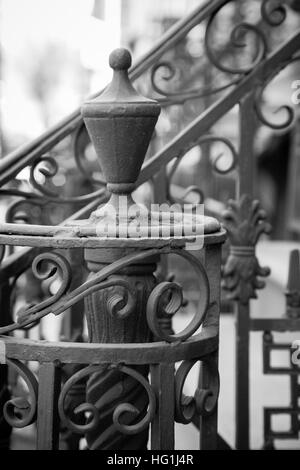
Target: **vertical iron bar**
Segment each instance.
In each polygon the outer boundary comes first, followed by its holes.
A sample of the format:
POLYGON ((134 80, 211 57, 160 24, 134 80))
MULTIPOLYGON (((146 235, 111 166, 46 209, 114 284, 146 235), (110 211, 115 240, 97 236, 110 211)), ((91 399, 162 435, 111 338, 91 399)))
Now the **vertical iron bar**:
MULTIPOLYGON (((201 416, 200 421, 200 450, 217 450, 218 434, 218 406, 217 404, 213 412, 213 413, 207 416, 201 416)), ((209 372, 207 364, 204 361, 201 365, 200 383, 202 389, 210 389, 210 385, 211 375, 209 372)), ((218 369, 218 350, 211 355, 210 360, 214 362, 218 369)))
POLYGON ((175 399, 174 368, 174 364, 163 364, 156 364, 151 366, 151 384, 157 396, 157 408, 154 420, 151 425, 151 450, 174 450, 174 419, 175 399))
POLYGON ((242 99, 240 103, 240 135, 239 158, 239 176, 237 190, 237 198, 239 199, 242 194, 247 194, 251 197, 253 197, 255 186, 254 188, 255 180, 255 165, 253 147, 253 143, 257 125, 257 122, 254 109, 254 99, 252 91, 242 99))
POLYGON ((53 450, 58 449, 59 443, 59 424, 58 407, 57 407, 60 389, 61 372, 60 367, 58 367, 53 363, 41 363, 39 371, 39 382, 38 405, 37 432, 37 450, 53 450))
MULTIPOLYGON (((219 329, 220 295, 220 282, 221 262, 221 249, 220 245, 207 245, 205 252, 205 266, 210 285, 210 308, 202 326, 207 327, 212 326, 219 329)), ((218 431, 218 407, 217 405, 212 414, 208 416, 201 416, 200 421, 200 449, 203 450, 217 449, 218 431)), ((199 387, 205 389, 210 389, 211 374, 210 374, 206 364, 204 361, 201 366, 201 372, 199 378, 199 387)), ((218 350, 211 355, 211 359, 216 365, 216 369, 218 369, 218 350)))
POLYGON ((249 448, 249 376, 249 317, 250 319, 249 303, 245 304, 245 305, 240 302, 237 302, 235 311, 236 319, 236 395, 235 399, 236 407, 236 448, 245 450, 249 448))
MULTIPOLYGON (((4 403, 10 399, 10 393, 8 387, 8 369, 6 365, 0 365, 0 450, 8 450, 10 445, 11 426, 5 421, 3 414, 3 409, 4 403)), ((9 283, 5 283, 0 286, 0 326, 6 326, 11 322, 10 311, 11 293, 11 289, 9 283)))
MULTIPOLYGON (((83 314, 84 310, 84 302, 82 299, 65 312, 60 333, 60 339, 64 341, 80 341, 83 333, 83 324, 84 318, 83 314)), ((66 250, 66 257, 68 260, 72 269, 72 279, 70 289, 73 290, 82 284, 87 276, 84 272, 84 258, 82 249, 72 250, 66 250)))
MULTIPOLYGON (((236 432, 236 449, 249 449, 249 347, 250 326, 249 322, 250 316, 250 300, 243 304, 240 298, 236 303, 235 309, 236 329, 236 432)), ((247 194, 252 198, 254 193, 254 184, 255 166, 253 150, 253 143, 256 127, 256 120, 254 112, 254 97, 252 92, 243 98, 240 103, 240 139, 239 162, 239 178, 237 188, 237 201, 242 195, 247 194)))

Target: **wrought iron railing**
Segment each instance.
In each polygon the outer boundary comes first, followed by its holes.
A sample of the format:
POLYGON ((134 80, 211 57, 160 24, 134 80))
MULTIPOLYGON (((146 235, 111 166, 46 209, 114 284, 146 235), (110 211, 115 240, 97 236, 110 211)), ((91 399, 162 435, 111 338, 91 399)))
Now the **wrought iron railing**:
MULTIPOLYGON (((130 78, 136 82, 136 86, 160 102, 165 117, 175 128, 168 133, 168 141, 155 137, 134 188, 150 181, 153 185, 154 198, 169 201, 188 200, 190 193, 196 193, 205 203, 206 195, 202 188, 191 185, 177 199, 172 189, 180 164, 189 150, 201 146, 205 158, 209 159, 212 145, 219 141, 230 154, 230 162, 224 167, 220 155, 213 159, 209 173, 230 174, 234 182, 235 202, 230 203, 224 219, 230 242, 230 251, 223 270, 224 287, 235 304, 237 329, 236 334, 236 448, 249 448, 249 336, 251 330, 271 332, 277 328, 275 319, 250 320, 250 301, 264 284, 259 278, 268 276, 269 270, 260 266, 254 252, 259 236, 270 229, 254 193, 255 168, 253 144, 258 126, 265 125, 278 130, 289 128, 293 121, 293 110, 286 106, 287 117, 283 123, 271 122, 262 110, 264 90, 279 72, 299 59, 300 30, 289 36, 283 28, 286 20, 295 25, 293 3, 270 0, 255 1, 256 17, 254 22, 248 23, 246 18, 246 2, 215 0, 202 5, 186 18, 178 22, 130 71, 130 78), (220 119, 229 114, 235 105, 239 106, 238 122, 239 136, 233 140, 222 134, 216 127, 220 119), (225 14, 227 27, 232 21, 232 31, 225 46, 219 41, 218 34, 225 14), (191 34, 195 32, 200 44, 196 53, 190 53, 187 44, 191 34), (232 14, 231 6, 237 6, 232 14)), ((88 168, 84 153, 89 142, 79 109, 56 126, 31 143, 3 158, 0 163, 0 195, 13 197, 6 222, 24 221, 28 224, 2 224, 0 240, 3 246, 25 245, 30 248, 10 253, 3 261, 0 274, 2 299, 6 303, 7 289, 13 288, 17 277, 34 263, 34 272, 41 277, 37 268, 44 255, 37 255, 47 247, 60 248, 99 246, 84 239, 92 233, 77 230, 77 241, 66 241, 70 234, 63 219, 73 220, 84 217, 108 198, 104 177, 99 167, 88 168), (89 185, 80 195, 68 192, 56 193, 50 179, 58 174, 63 153, 67 153, 89 185), (29 166, 31 188, 28 192, 12 188, 10 183, 22 169, 29 166), (70 216, 70 209, 56 215, 54 228, 50 210, 46 217, 36 216, 32 208, 58 207, 75 207, 75 215, 70 216), (43 174, 44 184, 38 181, 43 174)), ((50 378, 37 393, 35 378, 28 382, 34 403, 38 393, 40 410, 49 408, 49 421, 42 415, 39 426, 50 426, 52 431, 39 446, 51 447, 58 438, 57 413, 67 425, 62 406, 55 410, 59 392, 61 363, 82 364, 82 355, 89 358, 90 369, 81 369, 75 376, 79 381, 94 371, 92 364, 107 363, 106 347, 99 345, 56 344, 58 363, 52 363, 51 346, 31 344, 27 349, 22 340, 5 340, 7 358, 22 376, 20 360, 39 360, 43 363, 41 376, 50 378), (103 359, 97 361, 99 350, 103 359)), ((145 422, 152 422, 154 448, 170 448, 174 443, 164 431, 176 419, 183 422, 187 420, 180 408, 181 398, 175 394, 174 401, 160 403, 161 415, 154 414, 152 394, 164 389, 173 394, 174 374, 171 348, 166 344, 162 348, 162 355, 168 363, 150 368, 153 379, 152 392, 144 382, 145 372, 133 372, 121 364, 117 372, 138 381, 148 394, 150 405, 145 415, 145 422)), ((64 283, 51 301, 47 300, 26 309, 25 322, 0 329, 3 334, 37 320, 50 312, 59 313, 94 288, 90 281, 82 279, 82 286, 75 287, 70 297, 59 298, 71 286, 66 277, 69 267, 58 254, 52 260, 63 274, 64 283)), ((182 390, 182 379, 193 364, 189 362, 181 367, 176 375, 175 390, 182 390)), ((202 410, 202 418, 212 422, 202 429, 203 447, 213 447, 217 443, 204 434, 216 418, 205 418, 202 410)), ((265 445, 272 446, 275 437, 266 424, 265 445)), ((126 362, 126 347, 116 351, 117 362, 126 362)), ((37 413, 33 405, 24 423, 31 422, 37 413)), ((146 365, 154 363, 150 352, 145 350, 141 357, 147 357, 146 365)), ((3 305, 6 316, 1 318, 2 325, 7 325, 8 305, 3 305)), ((299 321, 294 319, 292 330, 300 330, 299 321)), ((285 318, 286 330, 290 329, 291 319, 285 318)), ((196 418, 193 406, 189 421, 196 418)), ((294 417, 298 411, 295 405, 291 412, 294 417)), ((8 417, 11 424, 16 425, 16 419, 8 417)), ((266 423, 270 422, 270 409, 266 417, 266 423)), ((108 378, 117 374, 108 370, 108 378)), ((192 359, 187 355, 175 359, 192 359)), ((5 408, 12 411, 13 402, 5 408)), ((97 279, 95 289, 100 288, 97 279)), ((81 418, 85 408, 80 409, 81 418)), ((115 426, 120 426, 116 417, 115 426)), ((201 414, 201 405, 197 411, 201 414)))

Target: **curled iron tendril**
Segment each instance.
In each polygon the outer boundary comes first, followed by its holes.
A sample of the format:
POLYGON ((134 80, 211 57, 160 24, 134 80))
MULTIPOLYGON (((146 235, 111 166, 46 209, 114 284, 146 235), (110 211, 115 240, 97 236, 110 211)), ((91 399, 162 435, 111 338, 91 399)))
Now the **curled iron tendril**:
MULTIPOLYGON (((124 296, 121 297, 121 294, 114 298, 112 302, 107 306, 111 314, 119 316, 121 318, 125 318, 131 313, 135 306, 135 299, 134 294, 131 290, 129 283, 125 280, 121 278, 114 278, 116 279, 103 281, 98 283, 96 282, 85 289, 81 289, 88 284, 88 281, 65 296, 61 296, 58 302, 56 297, 54 302, 50 304, 48 308, 40 309, 34 314, 31 311, 29 315, 27 310, 22 316, 22 321, 21 326, 24 327, 23 318, 27 318, 25 324, 29 322, 34 321, 43 317, 50 313, 57 315, 61 314, 67 309, 87 296, 93 293, 106 288, 119 286, 124 288, 124 296)), ((53 296, 49 301, 53 300, 53 296)), ((42 304, 38 304, 37 308, 42 304)))
POLYGON ((198 387, 195 392, 194 396, 185 396, 183 393, 184 384, 189 373, 198 360, 183 361, 176 373, 175 380, 175 418, 177 422, 187 424, 191 422, 195 415, 207 416, 213 413, 217 404, 220 384, 219 383, 219 373, 216 365, 211 358, 206 358, 201 362, 205 363, 206 371, 210 384, 209 388, 204 388, 198 387))
MULTIPOLYGON (((91 193, 79 196, 62 197, 62 195, 47 188, 45 183, 39 183, 37 180, 39 174, 43 175, 43 177, 49 180, 58 174, 59 168, 58 164, 54 157, 49 155, 45 155, 35 160, 30 169, 30 176, 29 180, 31 185, 37 192, 37 194, 15 190, 10 190, 10 195, 18 195, 28 199, 28 202, 33 203, 33 199, 35 199, 35 204, 45 204, 45 202, 53 202, 59 204, 78 203, 89 202, 95 198, 103 195, 105 182, 99 180, 96 184, 101 184, 101 188, 91 193)), ((91 181, 90 177, 88 178, 88 174, 85 170, 84 176, 90 180, 91 181)), ((79 157, 75 155, 76 161, 77 162, 79 157)), ((92 181, 95 185, 96 180, 92 181)))
POLYGON ((20 199, 20 198, 9 205, 5 215, 5 219, 7 223, 18 223, 22 222, 28 224, 35 222, 31 218, 32 214, 31 214, 28 206, 33 206, 41 208, 47 204, 45 200, 37 198, 31 197, 33 193, 29 193, 28 198, 25 192, 25 198, 20 199))
MULTIPOLYGON (((212 64, 218 69, 225 73, 234 74, 246 74, 253 70, 262 60, 265 56, 267 51, 267 42, 264 33, 255 25, 244 22, 242 22, 235 26, 231 32, 228 46, 238 49, 245 48, 247 44, 244 39, 241 38, 250 33, 253 35, 256 40, 256 49, 254 57, 249 65, 241 66, 232 66, 226 65, 218 58, 216 53, 211 46, 210 41, 213 31, 215 31, 214 23, 215 19, 220 11, 224 6, 223 4, 211 15, 206 28, 204 43, 207 56, 212 64)), ((222 58, 222 53, 218 55, 222 58)))
MULTIPOLYGON (((84 424, 79 424, 75 422, 67 415, 65 411, 67 395, 75 384, 80 381, 81 381, 95 372, 99 369, 99 366, 92 365, 85 368, 76 373, 69 378, 65 383, 61 391, 58 402, 58 409, 60 418, 62 422, 67 428, 76 433, 84 433, 93 429, 98 425, 99 419, 99 414, 97 408, 93 405, 89 403, 83 403, 73 409, 72 414, 74 417, 79 416, 85 413, 89 413, 88 423, 84 424)), ((72 412, 69 409, 68 413, 72 412)))
POLYGON ((7 359, 8 366, 14 369, 24 380, 28 388, 29 394, 28 398, 19 397, 13 398, 6 402, 3 408, 3 414, 5 419, 12 427, 19 428, 23 428, 31 424, 36 420, 37 412, 38 386, 37 380, 33 373, 20 361, 12 359, 7 359))
POLYGON ((40 193, 47 197, 57 198, 59 195, 51 190, 47 189, 45 184, 42 184, 37 181, 37 173, 39 173, 47 179, 49 179, 53 177, 57 174, 58 170, 58 166, 57 162, 54 158, 49 155, 44 155, 36 160, 33 164, 30 169, 30 177, 29 179, 32 186, 34 188, 40 193))
MULTIPOLYGON (((263 124, 275 130, 280 130, 287 129, 293 122, 295 118, 295 113, 292 107, 288 105, 284 105, 280 107, 273 111, 273 115, 282 112, 286 112, 286 119, 281 123, 274 123, 267 119, 263 112, 261 107, 263 102, 263 95, 265 90, 278 73, 277 68, 265 84, 257 89, 254 99, 254 108, 258 118, 263 124)), ((300 55, 296 55, 287 61, 280 64, 280 68, 283 69, 291 64, 300 61, 300 55)))
POLYGON ((109 299, 108 308, 111 314, 124 318, 132 312, 135 307, 136 301, 135 296, 128 282, 120 277, 116 276, 112 276, 109 280, 105 279, 111 272, 101 276, 101 272, 91 278, 73 291, 66 294, 71 282, 71 269, 67 260, 62 256, 57 253, 44 253, 39 255, 34 261, 32 266, 33 272, 38 279, 44 280, 58 276, 61 281, 61 284, 57 292, 49 298, 40 303, 29 308, 20 310, 17 323, 0 328, 0 334, 5 334, 11 331, 31 325, 50 313, 58 315, 87 296, 102 289, 119 286, 123 289, 118 294, 113 296, 109 299), (41 270, 43 262, 48 262, 45 270, 41 270))
POLYGON ((64 295, 69 288, 71 283, 71 268, 66 258, 58 253, 42 253, 33 260, 32 267, 32 271, 34 275, 38 280, 42 281, 50 279, 54 280, 58 278, 61 282, 59 287, 56 293, 47 299, 36 305, 35 305, 24 311, 19 311, 18 323, 22 324, 24 320, 26 320, 32 316, 34 321, 34 315, 42 311, 56 302, 64 295))
POLYGON ((154 66, 151 71, 151 83, 154 90, 155 91, 160 94, 166 96, 175 96, 179 93, 169 92, 167 92, 160 88, 156 82, 157 73, 160 69, 164 72, 162 76, 160 78, 168 82, 170 81, 179 74, 179 69, 176 69, 176 68, 171 62, 167 61, 162 61, 154 66))
POLYGON ((161 325, 160 319, 164 314, 173 315, 177 312, 183 304, 182 288, 176 283, 172 282, 163 282, 159 284, 152 290, 147 303, 147 309, 146 314, 149 327, 156 337, 163 341, 172 342, 184 341, 193 335, 194 332, 199 328, 203 321, 208 308, 209 298, 209 285, 206 273, 200 261, 195 258, 186 251, 182 251, 176 250, 175 253, 184 258, 192 265, 195 270, 200 287, 201 294, 197 310, 191 322, 180 333, 174 334, 170 334, 165 331, 161 325))
POLYGON ((224 137, 211 135, 201 137, 198 141, 198 143, 201 147, 202 144, 207 143, 221 142, 227 146, 231 153, 231 161, 227 168, 221 169, 219 165, 224 155, 223 151, 220 153, 212 160, 212 167, 215 172, 219 174, 223 175, 227 174, 236 168, 237 163, 238 159, 238 155, 233 144, 232 144, 230 140, 224 137))
POLYGON ((218 165, 225 154, 223 152, 219 154, 213 159, 212 164, 213 170, 218 173, 222 174, 226 174, 232 171, 236 166, 238 159, 238 155, 236 150, 234 146, 229 139, 221 136, 211 135, 206 135, 201 137, 184 148, 177 157, 171 170, 169 174, 169 178, 172 178, 180 163, 189 150, 195 147, 210 143, 221 142, 228 147, 231 153, 231 161, 229 166, 225 169, 221 169, 218 165))
POLYGON ((157 82, 160 70, 164 70, 166 72, 160 76, 160 79, 166 81, 164 82, 169 82, 177 76, 180 75, 179 71, 176 72, 176 68, 172 63, 167 61, 164 61, 157 64, 152 68, 151 73, 151 82, 153 90, 159 94, 166 97, 172 99, 167 101, 158 99, 163 107, 184 102, 193 99, 197 99, 218 93, 225 90, 238 83, 240 79, 236 79, 218 86, 197 87, 197 88, 186 90, 169 91, 160 87, 160 86, 157 82))
MULTIPOLYGON (((238 155, 236 150, 234 146, 229 139, 221 136, 209 135, 204 135, 184 148, 176 158, 169 173, 168 178, 168 196, 169 200, 175 202, 179 202, 173 196, 170 189, 172 182, 173 178, 180 163, 184 157, 192 148, 206 144, 212 143, 219 142, 223 143, 229 150, 231 155, 231 159, 230 164, 226 168, 222 169, 219 165, 224 157, 224 152, 220 153, 212 159, 212 170, 219 174, 224 175, 229 173, 235 169, 238 161, 238 155)), ((203 203, 205 198, 203 191, 198 187, 193 185, 187 188, 181 198, 182 202, 191 193, 195 193, 199 195, 199 198, 197 202, 199 204, 203 203)))
MULTIPOLYGON (((135 370, 123 365, 108 365, 107 370, 115 369, 133 378, 144 388, 147 393, 149 402, 148 410, 144 417, 137 423, 129 425, 121 422, 121 418, 124 413, 130 413, 135 416, 139 416, 140 412, 136 407, 129 403, 123 403, 116 406, 113 415, 113 423, 115 427, 120 433, 128 435, 134 435, 146 429, 152 421, 154 417, 156 409, 156 399, 155 394, 151 386, 143 376, 135 370)), ((72 418, 66 414, 65 410, 66 400, 68 394, 73 386, 79 381, 89 376, 103 368, 103 366, 93 365, 85 368, 75 374, 65 383, 60 395, 58 402, 58 407, 60 418, 66 427, 76 433, 80 434, 92 431, 99 425, 100 418, 100 414, 97 406, 90 403, 83 403, 75 408, 72 412, 72 416, 77 416, 83 413, 89 414, 86 424, 78 424, 72 420, 72 418)))
POLYGON ((283 122, 279 123, 275 123, 270 121, 264 114, 261 107, 263 102, 263 94, 266 88, 272 80, 273 76, 263 87, 258 88, 255 94, 254 101, 254 108, 257 116, 261 123, 275 130, 282 130, 287 128, 293 123, 295 115, 293 108, 288 105, 284 105, 280 107, 273 111, 273 114, 277 114, 281 112, 282 114, 282 111, 286 113, 286 118, 283 122))
MULTIPOLYGON (((11 331, 21 328, 34 322, 51 313, 56 315, 60 314, 86 296, 101 289, 112 287, 118 285, 122 287, 127 291, 125 294, 125 305, 118 299, 112 304, 112 311, 120 309, 118 314, 122 316, 128 315, 130 310, 135 307, 135 295, 127 281, 117 276, 116 274, 123 268, 131 264, 158 254, 176 254, 188 260, 195 270, 201 286, 201 295, 199 303, 199 307, 195 316, 186 329, 178 335, 168 336, 161 332, 156 318, 157 298, 156 300, 155 290, 150 294, 148 305, 148 320, 154 329, 167 341, 182 341, 192 335, 198 328, 201 324, 205 315, 208 306, 209 294, 209 283, 204 269, 201 263, 188 252, 180 249, 164 249, 155 248, 135 254, 130 254, 115 262, 96 273, 80 286, 67 294, 62 295, 63 288, 69 287, 70 277, 70 267, 66 260, 60 255, 53 254, 55 258, 49 258, 58 264, 58 269, 62 269, 66 274, 66 278, 63 285, 55 295, 32 308, 23 312, 19 319, 18 323, 14 323, 10 325, 0 328, 0 334, 6 334, 11 331), (116 275, 112 278, 108 279, 111 275, 116 275)), ((40 262, 48 257, 49 253, 38 255, 36 263, 40 262)), ((54 275, 54 271, 50 269, 47 273, 54 275)), ((168 308, 173 309, 172 303, 168 308)))
POLYGON ((134 310, 136 303, 135 297, 132 292, 130 288, 130 284, 125 280, 115 275, 109 282, 114 286, 118 286, 122 288, 122 291, 118 292, 114 292, 113 295, 109 296, 107 300, 107 309, 111 316, 116 316, 121 319, 128 317, 134 310))
POLYGON ((145 378, 139 373, 135 370, 125 366, 120 365, 116 368, 121 371, 121 372, 130 376, 138 382, 146 390, 148 397, 149 402, 149 406, 146 414, 141 421, 132 425, 128 425, 121 423, 121 417, 123 413, 127 412, 132 413, 135 415, 139 415, 139 410, 134 406, 128 403, 121 404, 117 406, 113 414, 113 421, 118 431, 124 434, 128 435, 132 435, 141 432, 146 429, 152 421, 154 417, 156 409, 156 399, 155 394, 151 386, 145 378))
POLYGON ((287 14, 286 7, 283 5, 281 0, 263 0, 261 7, 261 15, 264 21, 271 26, 278 26, 284 22, 286 18, 287 14))

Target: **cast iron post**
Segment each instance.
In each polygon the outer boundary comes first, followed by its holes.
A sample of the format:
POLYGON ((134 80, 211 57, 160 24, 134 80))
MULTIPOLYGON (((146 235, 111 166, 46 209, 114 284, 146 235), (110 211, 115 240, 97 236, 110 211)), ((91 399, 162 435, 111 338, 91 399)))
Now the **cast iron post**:
MULTIPOLYGON (((114 71, 113 81, 98 100, 85 103, 82 110, 83 118, 100 161, 111 197, 107 205, 96 210, 91 216, 90 223, 101 225, 102 229, 115 230, 117 238, 122 230, 126 232, 134 215, 128 216, 134 202, 131 195, 146 153, 160 110, 158 103, 140 96, 132 86, 128 78, 128 70, 131 65, 131 55, 126 49, 116 49, 110 56, 109 62, 114 71)), ((156 268, 156 259, 148 259, 138 264, 131 265, 117 273, 134 293, 135 305, 131 308, 124 307, 124 288, 119 286, 109 287, 88 296, 86 300, 86 312, 90 341, 104 343, 144 343, 150 340, 150 332, 146 319, 146 305, 148 297, 156 282, 153 272, 156 268)), ((146 393, 133 378, 126 376, 117 370, 107 370, 104 365, 101 371, 92 375, 87 384, 87 401, 95 405, 100 415, 99 426, 86 434, 89 449, 146 449, 148 437, 148 429, 137 435, 124 435, 116 430, 113 420, 113 414, 117 405, 123 403, 133 404, 140 414, 135 417, 138 422, 146 411, 148 402, 146 393)), ((113 249, 85 249, 85 258, 89 270, 92 274, 135 250, 123 247, 120 239, 120 247, 113 249)), ((125 413, 123 419, 125 424, 134 424, 134 413, 125 413)), ((148 366, 142 366, 137 370, 147 378, 148 366)))

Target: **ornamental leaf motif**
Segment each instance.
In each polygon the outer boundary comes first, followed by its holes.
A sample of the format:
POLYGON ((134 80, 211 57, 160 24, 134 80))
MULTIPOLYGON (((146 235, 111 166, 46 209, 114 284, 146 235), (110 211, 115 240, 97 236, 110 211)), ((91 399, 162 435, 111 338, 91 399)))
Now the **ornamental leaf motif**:
POLYGON ((231 245, 229 255, 223 269, 223 287, 228 293, 227 298, 231 300, 237 300, 245 304, 252 298, 257 298, 256 290, 265 287, 265 282, 258 277, 267 277, 270 273, 269 267, 261 267, 255 253, 255 247, 261 234, 270 232, 271 228, 270 224, 266 222, 266 215, 265 211, 261 209, 259 201, 251 199, 251 196, 245 194, 237 201, 230 200, 228 204, 228 208, 223 215, 224 224, 228 232, 228 237, 231 245))

